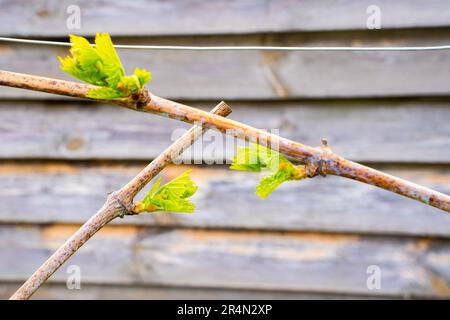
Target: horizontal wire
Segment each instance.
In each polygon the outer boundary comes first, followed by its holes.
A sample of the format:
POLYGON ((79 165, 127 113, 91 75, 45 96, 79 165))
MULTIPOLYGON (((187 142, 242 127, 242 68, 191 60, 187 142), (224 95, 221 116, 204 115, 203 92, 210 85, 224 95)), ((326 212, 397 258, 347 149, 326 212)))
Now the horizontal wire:
MULTIPOLYGON (((124 49, 136 49, 159 50, 178 50, 201 51, 252 51, 256 50, 261 51, 425 51, 446 50, 450 50, 450 45, 432 46, 416 46, 374 47, 356 47, 334 46, 328 47, 324 46, 316 47, 292 46, 287 47, 285 46, 184 46, 162 45, 114 45, 115 48, 124 49)), ((16 38, 0 37, 0 41, 7 42, 56 46, 71 46, 72 44, 68 42, 49 41, 41 40, 24 39, 16 38)))

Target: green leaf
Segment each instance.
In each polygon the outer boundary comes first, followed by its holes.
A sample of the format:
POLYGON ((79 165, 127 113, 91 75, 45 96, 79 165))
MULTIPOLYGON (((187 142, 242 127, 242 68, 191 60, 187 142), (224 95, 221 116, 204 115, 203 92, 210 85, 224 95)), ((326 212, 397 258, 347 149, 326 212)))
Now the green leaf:
POLYGON ((121 79, 125 74, 122 64, 114 47, 112 41, 108 33, 101 34, 97 33, 95 40, 96 45, 95 49, 101 59, 102 66, 103 72, 107 75, 106 79, 105 79, 109 87, 115 88, 121 79))
POLYGON ((126 94, 124 95, 129 95, 138 92, 141 88, 139 80, 135 75, 131 75, 131 76, 123 76, 118 84, 117 88, 126 94))
POLYGON ((102 60, 100 56, 97 52, 85 38, 72 35, 70 35, 70 41, 72 42, 72 46, 70 50, 72 57, 69 56, 64 58, 58 57, 61 62, 61 69, 75 77, 83 81, 94 85, 103 86, 107 85, 106 79, 107 77, 102 67, 102 60))
POLYGON ((264 163, 262 163, 259 154, 259 149, 252 144, 250 147, 238 147, 236 154, 232 159, 232 163, 230 167, 231 170, 246 171, 250 171, 259 172, 264 167, 264 163))
POLYGON ((150 199, 155 193, 158 189, 161 184, 162 180, 162 177, 160 177, 154 184, 148 193, 146 197, 143 201, 146 202, 146 200, 150 199))
POLYGON ((259 172, 265 169, 270 169, 274 171, 278 170, 278 166, 282 163, 287 164, 291 164, 285 157, 276 151, 258 144, 252 143, 247 147, 238 147, 236 154, 232 159, 232 163, 230 169, 234 170, 247 171, 252 171, 259 172))
POLYGON ((189 213, 194 212, 195 208, 194 204, 187 199, 196 193, 198 188, 190 177, 190 170, 183 173, 179 176, 161 187, 160 186, 162 178, 158 179, 147 195, 141 202, 143 206, 143 211, 146 211, 185 212, 189 213))
POLYGON ((256 194, 263 199, 265 198, 282 183, 289 180, 298 180, 304 177, 304 168, 293 164, 281 154, 269 148, 253 143, 251 143, 249 147, 239 147, 236 154, 232 159, 232 163, 229 169, 242 171, 267 172, 267 173, 260 181, 256 188, 256 194))
POLYGON ((92 89, 88 91, 86 97, 94 99, 103 100, 109 100, 122 98, 122 94, 120 91, 107 87, 100 87, 98 88, 92 89))
POLYGON ((119 57, 114 47, 110 37, 107 33, 102 34, 97 33, 95 39, 95 46, 93 47, 85 38, 73 35, 70 35, 70 40, 72 44, 70 51, 71 55, 64 58, 58 57, 61 63, 61 69, 75 77, 87 83, 101 87, 97 89, 92 89, 88 92, 87 97, 98 99, 122 99, 138 92, 151 80, 151 74, 144 69, 136 68, 133 75, 126 76, 125 72, 119 57))
POLYGON ((152 78, 151 73, 144 69, 135 68, 134 73, 134 74, 138 79, 141 86, 142 87, 146 86, 144 85, 151 81, 152 78))
POLYGON ((286 181, 291 180, 291 172, 283 170, 280 170, 273 173, 269 174, 262 178, 256 188, 256 194, 262 199, 264 199, 272 192, 282 183, 286 181))

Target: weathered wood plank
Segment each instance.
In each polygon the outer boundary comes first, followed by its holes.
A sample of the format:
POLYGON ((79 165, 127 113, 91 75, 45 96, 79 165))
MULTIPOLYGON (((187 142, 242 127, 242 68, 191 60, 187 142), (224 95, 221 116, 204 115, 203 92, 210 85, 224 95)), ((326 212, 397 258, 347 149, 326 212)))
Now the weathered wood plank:
MULTIPOLYGON (((129 227, 108 227, 99 233, 71 258, 67 265, 56 273, 50 281, 66 281, 68 265, 76 265, 80 267, 82 283, 132 284, 195 287, 323 292, 371 295, 442 297, 450 297, 450 246, 448 241, 423 239, 363 237, 342 235, 256 233, 194 230, 158 230, 129 227), (377 266, 381 272, 380 290, 367 289, 368 266, 377 266)), ((70 226, 54 226, 39 228, 32 226, 1 226, 0 231, 0 255, 9 264, 0 264, 0 279, 4 281, 19 281, 28 275, 76 229, 70 226)))
MULTIPOLYGON (((119 223, 140 225, 251 229, 282 230, 320 230, 328 232, 342 232, 384 234, 427 235, 450 237, 450 215, 431 207, 364 184, 336 177, 318 178, 295 183, 291 182, 285 184, 263 201, 253 194, 259 178, 258 174, 238 172, 215 168, 192 167, 194 179, 200 188, 193 200, 197 206, 196 214, 145 214, 114 221, 119 223)), ((142 166, 133 165, 123 166, 78 166, 55 164, 51 165, 0 165, 0 223, 83 223, 103 204, 106 194, 120 187, 139 171, 142 166)), ((443 168, 430 169, 422 168, 398 169, 386 167, 388 172, 450 194, 450 170, 443 168)), ((163 172, 166 179, 172 179, 187 167, 169 167, 163 172)))
MULTIPOLYGON (((180 34, 207 34, 298 31, 303 30, 314 31, 329 30, 366 29, 367 9, 374 2, 369 0, 357 1, 346 0, 334 1, 303 0, 299 1, 284 0, 270 1, 240 1, 236 0, 204 1, 192 0, 180 2, 174 1, 154 1, 136 0, 131 4, 126 4, 120 1, 75 1, 71 0, 30 2, 25 0, 1 0, 0 5, 0 35, 38 36, 64 36, 73 30, 68 29, 66 21, 69 16, 66 11, 70 5, 78 5, 81 10, 81 26, 76 31, 81 34, 93 34, 100 31, 106 31, 116 35, 157 35, 180 34)), ((397 1, 379 0, 375 3, 381 10, 382 28, 399 28, 449 26, 450 13, 447 0, 428 0, 425 6, 421 0, 403 0, 397 1)))
MULTIPOLYGON (((395 162, 450 163, 450 127, 447 122, 450 117, 450 100, 434 101, 379 101, 307 102, 281 103, 262 102, 258 103, 230 102, 234 112, 230 117, 258 128, 270 130, 277 129, 282 136, 311 145, 317 145, 322 137, 327 137, 334 151, 350 159, 369 162, 395 162)), ((32 158, 47 159, 153 159, 189 126, 180 122, 110 106, 99 106, 94 104, 66 103, 10 102, 0 102, 0 159, 32 158)), ((237 142, 210 130, 201 141, 183 155, 184 160, 206 161, 219 163, 231 157, 237 142)), ((190 102, 191 105, 210 108, 215 102, 203 103, 190 102)))
MULTIPOLYGON (((79 299, 100 300, 124 300, 133 299, 147 300, 151 299, 162 300, 195 300, 199 299, 204 300, 276 300, 331 299, 375 299, 378 297, 368 296, 338 294, 328 293, 276 291, 218 289, 220 288, 190 288, 168 287, 143 286, 138 284, 130 285, 86 284, 82 284, 80 290, 68 290, 65 284, 52 282, 54 283, 47 283, 42 287, 33 295, 32 299, 59 300, 75 300, 79 299)), ((0 283, 0 299, 8 299, 23 283, 0 283)))
MULTIPOLYGON (((231 52, 154 51, 136 50, 121 50, 120 55, 128 70, 132 70, 137 66, 149 68, 152 72, 153 80, 148 87, 157 94, 166 97, 176 99, 279 99, 345 97, 421 96, 434 95, 450 95, 450 51, 416 52, 231 52)), ((384 45, 388 42, 390 46, 401 45, 450 44, 450 35, 447 29, 424 31, 405 31, 366 33, 362 32, 327 34, 323 33, 276 35, 270 37, 256 36, 237 37, 175 38, 152 39, 146 38, 128 39, 119 42, 127 43, 190 44, 206 45, 211 44, 226 45, 230 44, 245 45, 249 44, 330 46, 337 45, 359 45, 363 46, 384 45)), ((67 48, 60 48, 6 44, 1 44, 0 49, 0 68, 9 70, 59 78, 70 79, 60 68, 56 56, 67 55, 67 48)), ((0 98, 42 98, 61 99, 57 96, 1 87, 0 98)))

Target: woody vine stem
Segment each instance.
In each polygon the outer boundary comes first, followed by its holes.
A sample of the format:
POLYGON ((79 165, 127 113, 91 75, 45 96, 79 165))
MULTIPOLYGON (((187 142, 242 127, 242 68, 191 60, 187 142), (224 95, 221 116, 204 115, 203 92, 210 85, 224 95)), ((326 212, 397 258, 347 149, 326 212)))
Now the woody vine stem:
MULTIPOLYGON (((29 299, 40 286, 71 256, 87 241, 97 232, 107 224, 118 217, 139 214, 135 207, 133 200, 138 193, 159 173, 194 142, 197 140, 206 129, 199 126, 194 126, 165 150, 148 165, 143 170, 124 186, 120 189, 109 194, 104 205, 84 224, 50 257, 33 274, 10 298, 12 300, 22 300, 29 299)), ((225 102, 220 102, 211 112, 225 117, 231 113, 231 109, 225 102)))
MULTIPOLYGON (((277 146, 279 152, 295 159, 304 164, 309 178, 319 175, 333 175, 355 180, 381 188, 418 201, 450 213, 450 196, 431 189, 388 174, 346 159, 332 152, 326 142, 318 147, 312 147, 263 131, 241 123, 154 95, 144 88, 130 100, 102 100, 100 102, 114 104, 137 111, 150 113, 193 124, 201 124, 204 128, 212 129, 269 147, 277 146)), ((90 85, 36 76, 5 71, 0 71, 0 85, 81 98, 86 98, 87 92, 95 87, 90 85)))
MULTIPOLYGON (((111 194, 102 208, 89 220, 30 277, 20 289, 10 299, 27 299, 74 253, 91 237, 106 224, 117 217, 127 214, 133 214, 133 198, 148 182, 196 139, 204 129, 212 129, 270 147, 277 146, 282 154, 292 157, 305 165, 306 175, 311 178, 320 175, 324 176, 329 174, 348 178, 376 186, 441 209, 450 213, 450 197, 439 192, 390 175, 346 159, 332 152, 325 141, 318 147, 312 147, 275 135, 271 134, 232 120, 221 117, 227 115, 232 111, 224 104, 220 105, 210 113, 159 97, 143 89, 130 100, 101 100, 101 102, 114 104, 137 111, 147 112, 194 124, 201 124, 201 127, 194 127, 164 152, 123 188, 111 194)), ((88 91, 96 87, 90 85, 0 70, 0 85, 81 98, 86 98, 88 91)))
MULTIPOLYGON (((439 192, 345 159, 332 151, 324 139, 319 147, 311 147, 252 127, 226 118, 231 111, 225 103, 221 103, 210 113, 185 105, 156 96, 143 88, 143 83, 149 81, 145 70, 136 69, 133 76, 120 75, 120 81, 116 81, 114 88, 100 87, 91 85, 0 70, 0 85, 81 98, 93 99, 105 103, 113 104, 137 111, 156 114, 196 125, 153 161, 123 188, 109 195, 103 207, 90 219, 37 270, 10 299, 27 299, 72 255, 103 226, 118 217, 140 213, 133 201, 136 194, 166 166, 189 146, 207 129, 212 129, 274 149, 285 155, 293 158, 304 165, 297 167, 289 179, 333 175, 355 180, 381 188, 418 201, 450 213, 450 197, 439 192), (125 93, 127 99, 102 99, 102 95, 121 95, 125 93)), ((139 208, 143 207, 141 202, 139 208)))

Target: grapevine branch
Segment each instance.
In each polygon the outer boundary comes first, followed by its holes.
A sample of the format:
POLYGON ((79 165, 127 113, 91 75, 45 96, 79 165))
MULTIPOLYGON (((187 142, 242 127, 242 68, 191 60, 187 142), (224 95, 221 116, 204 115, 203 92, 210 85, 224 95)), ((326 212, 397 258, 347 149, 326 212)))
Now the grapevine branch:
MULTIPOLYGON (((207 128, 199 126, 194 126, 183 135, 157 157, 129 182, 119 190, 110 193, 101 209, 96 213, 83 225, 51 256, 33 274, 10 298, 12 300, 22 300, 29 299, 38 288, 70 257, 87 241, 104 226, 116 218, 131 215, 137 214, 134 209, 133 199, 151 180, 194 142, 196 141, 207 128)), ((218 115, 225 116, 231 114, 231 109, 226 103, 222 101, 210 112, 218 115)))
MULTIPOLYGON (((430 189, 348 160, 332 152, 324 139, 320 147, 312 147, 275 135, 266 132, 232 120, 156 96, 143 89, 127 99, 113 100, 99 100, 102 102, 116 104, 133 110, 152 113, 194 124, 200 124, 199 132, 209 128, 272 148, 277 148, 280 152, 297 160, 304 164, 306 175, 311 178, 320 175, 325 176, 329 174, 348 178, 376 186, 388 190, 446 211, 450 213, 450 197, 446 195, 430 189)), ((99 229, 113 219, 124 214, 133 214, 133 198, 152 177, 164 167, 157 163, 170 163, 173 154, 169 147, 167 153, 161 155, 125 187, 109 196, 104 206, 93 217, 32 275, 29 279, 10 299, 27 299, 85 242, 99 229)), ((87 92, 97 87, 89 85, 5 71, 0 71, 0 85, 27 89, 81 98, 86 98, 87 92)))
MULTIPOLYGON (((152 113, 190 123, 199 123, 204 127, 214 129, 233 136, 258 143, 268 147, 277 147, 282 154, 289 156, 305 164, 308 177, 331 175, 339 176, 355 180, 381 188, 418 201, 445 211, 450 212, 450 196, 368 167, 346 159, 332 152, 326 142, 318 147, 311 147, 252 127, 238 122, 191 107, 159 97, 144 89, 127 100, 102 100, 102 102, 116 104, 133 110, 152 113)), ((0 71, 0 85, 27 89, 81 98, 86 98, 87 91, 96 87, 90 85, 36 76, 5 71, 0 71)))

